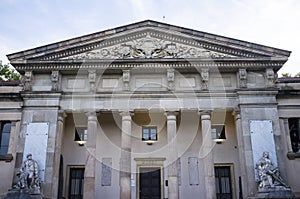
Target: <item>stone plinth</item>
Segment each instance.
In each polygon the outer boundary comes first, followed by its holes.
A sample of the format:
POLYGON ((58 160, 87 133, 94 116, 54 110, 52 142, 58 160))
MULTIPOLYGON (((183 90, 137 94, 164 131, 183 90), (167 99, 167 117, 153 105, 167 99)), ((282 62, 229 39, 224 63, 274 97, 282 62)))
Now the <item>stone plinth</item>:
POLYGON ((33 194, 31 193, 27 190, 10 190, 7 194, 7 196, 3 199, 42 199, 42 198, 41 194, 33 194))
POLYGON ((262 198, 274 198, 278 199, 291 198, 295 198, 295 196, 292 191, 288 188, 281 186, 276 186, 272 188, 268 188, 267 190, 258 192, 257 197, 255 197, 259 199, 262 198))

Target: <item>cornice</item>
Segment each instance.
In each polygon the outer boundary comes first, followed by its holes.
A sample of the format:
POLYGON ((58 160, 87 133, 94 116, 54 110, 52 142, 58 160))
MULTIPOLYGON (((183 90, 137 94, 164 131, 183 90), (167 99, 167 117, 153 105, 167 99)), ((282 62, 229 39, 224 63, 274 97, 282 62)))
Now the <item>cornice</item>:
POLYGON ((14 66, 17 70, 23 72, 28 70, 45 71, 55 70, 66 71, 78 70, 95 69, 103 70, 104 69, 129 69, 136 68, 134 69, 153 68, 159 68, 166 69, 171 68, 178 69, 201 68, 205 68, 223 70, 235 71, 239 68, 242 68, 254 70, 258 70, 266 68, 272 68, 276 71, 280 69, 282 65, 286 62, 286 59, 278 58, 277 60, 273 59, 271 60, 267 58, 258 59, 256 58, 246 58, 242 59, 230 58, 219 58, 214 59, 188 59, 190 60, 182 59, 141 59, 103 60, 77 60, 41 61, 30 61, 15 63, 14 66))

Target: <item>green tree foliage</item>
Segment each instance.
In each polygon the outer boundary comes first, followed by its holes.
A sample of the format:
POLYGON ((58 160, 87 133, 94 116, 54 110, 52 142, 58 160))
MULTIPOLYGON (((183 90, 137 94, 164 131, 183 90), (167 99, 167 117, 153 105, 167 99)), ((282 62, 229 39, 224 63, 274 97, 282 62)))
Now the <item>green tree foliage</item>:
POLYGON ((291 77, 293 76, 289 73, 282 73, 282 77, 287 78, 287 77, 291 77))
POLYGON ((299 72, 293 77, 300 77, 300 72, 299 72))
POLYGON ((292 77, 300 77, 300 73, 299 71, 296 75, 292 76, 292 74, 288 73, 282 73, 281 76, 285 78, 292 77))
POLYGON ((2 62, 0 59, 0 80, 19 80, 20 78, 20 74, 9 64, 2 64, 2 62))

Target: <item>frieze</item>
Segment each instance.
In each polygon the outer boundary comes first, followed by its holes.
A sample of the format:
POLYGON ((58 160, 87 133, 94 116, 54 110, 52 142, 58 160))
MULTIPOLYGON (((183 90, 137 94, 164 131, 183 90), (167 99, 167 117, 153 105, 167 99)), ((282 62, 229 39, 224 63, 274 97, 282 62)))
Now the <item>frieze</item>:
POLYGON ((116 45, 110 47, 94 50, 84 53, 64 58, 65 59, 116 59, 139 58, 194 58, 213 58, 232 57, 236 57, 234 56, 218 52, 211 51, 206 49, 187 45, 181 44, 176 43, 162 39, 155 38, 147 34, 145 37, 116 45))

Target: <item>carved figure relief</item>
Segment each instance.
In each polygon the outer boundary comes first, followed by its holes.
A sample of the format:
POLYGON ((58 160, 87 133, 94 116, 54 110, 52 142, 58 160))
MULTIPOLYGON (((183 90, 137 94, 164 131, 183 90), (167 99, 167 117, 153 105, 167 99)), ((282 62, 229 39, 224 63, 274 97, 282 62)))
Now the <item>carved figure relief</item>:
POLYGON ((94 50, 89 52, 69 57, 67 59, 114 59, 139 58, 207 58, 226 57, 230 57, 229 55, 222 53, 210 51, 202 48, 189 46, 187 45, 175 43, 161 39, 158 39, 150 36, 149 32, 146 37, 138 39, 128 42, 120 44, 114 46, 101 49, 94 50))
POLYGON ((260 191, 264 191, 270 188, 274 188, 276 186, 282 186, 286 188, 288 188, 283 179, 281 178, 278 167, 275 167, 269 157, 269 152, 265 151, 262 156, 256 164, 257 173, 259 178, 259 189, 260 191))
POLYGON ((20 170, 17 174, 18 178, 19 176, 19 180, 18 183, 12 188, 15 189, 24 189, 28 190, 33 193, 38 194, 40 193, 40 183, 38 175, 38 165, 36 161, 32 159, 32 154, 28 153, 26 157, 27 159, 24 161, 20 170))

